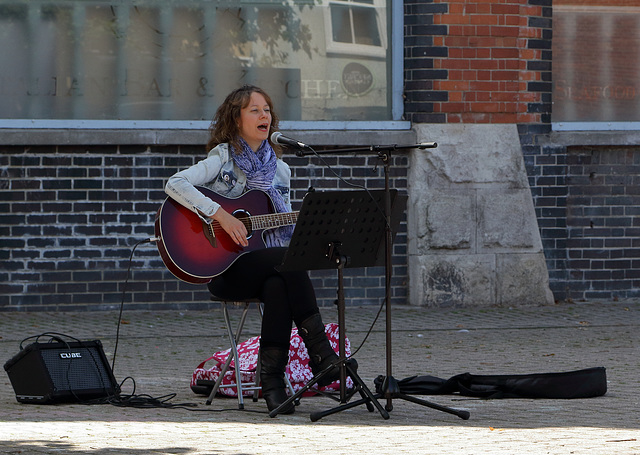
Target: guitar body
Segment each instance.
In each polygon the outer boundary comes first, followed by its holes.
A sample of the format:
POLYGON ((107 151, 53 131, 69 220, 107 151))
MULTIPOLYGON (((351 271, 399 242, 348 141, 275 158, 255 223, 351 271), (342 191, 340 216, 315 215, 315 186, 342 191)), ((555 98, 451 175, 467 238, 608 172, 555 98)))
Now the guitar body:
MULTIPOLYGON (((265 247, 262 235, 263 229, 253 231, 248 225, 248 247, 237 246, 222 228, 212 226, 215 236, 215 241, 206 235, 208 227, 199 216, 168 196, 157 213, 155 223, 155 235, 158 239, 157 246, 164 264, 173 275, 182 280, 194 284, 208 283, 214 277, 222 273, 242 254, 265 247)), ((274 213, 273 203, 267 194, 259 190, 251 190, 236 198, 227 198, 203 187, 196 187, 199 191, 219 204, 225 210, 238 218, 243 218, 258 215, 265 215, 274 213)))

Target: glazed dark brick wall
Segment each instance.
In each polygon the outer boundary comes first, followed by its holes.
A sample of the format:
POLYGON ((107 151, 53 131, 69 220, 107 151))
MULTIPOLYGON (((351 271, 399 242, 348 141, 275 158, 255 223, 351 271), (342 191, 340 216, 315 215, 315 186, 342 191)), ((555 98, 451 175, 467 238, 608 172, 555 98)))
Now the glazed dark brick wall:
POLYGON ((549 144, 548 136, 551 131, 551 125, 518 125, 524 161, 528 176, 549 275, 550 287, 556 300, 566 300, 570 279, 567 273, 567 217, 566 210, 568 189, 567 185, 566 148, 560 145, 549 144))
MULTIPOLYGON (((144 243, 132 250, 139 241, 153 237, 155 215, 165 197, 163 189, 167 177, 205 157, 201 146, 175 146, 159 147, 127 146, 59 147, 1 147, 0 152, 0 311, 110 309, 119 305, 123 298, 128 307, 143 309, 184 309, 214 306, 205 285, 182 283, 167 271, 154 244, 144 243)), ((292 165, 294 210, 299 208, 301 199, 310 185, 320 189, 347 188, 324 165, 315 159, 293 157, 286 160, 292 165)), ((345 293, 349 304, 379 304, 384 298, 384 269, 380 267, 345 270, 345 293)), ((372 189, 384 188, 383 170, 376 158, 362 156, 324 158, 341 177, 372 189)), ((392 297, 394 303, 406 303, 406 226, 404 222, 394 244, 394 271, 392 297)), ((311 272, 320 305, 332 305, 336 298, 337 271, 311 272)), ((398 153, 393 159, 391 187, 406 191, 407 157, 398 153)))
POLYGON ((520 125, 522 144, 550 279, 550 285, 556 300, 581 301, 634 299, 640 295, 640 223, 638 216, 640 212, 640 150, 636 147, 569 147, 547 143, 541 145, 538 141, 545 136, 544 128, 520 125))
POLYGON ((567 269, 570 282, 566 297, 575 300, 616 299, 631 299, 640 297, 640 150, 636 147, 570 147, 567 154, 567 269))

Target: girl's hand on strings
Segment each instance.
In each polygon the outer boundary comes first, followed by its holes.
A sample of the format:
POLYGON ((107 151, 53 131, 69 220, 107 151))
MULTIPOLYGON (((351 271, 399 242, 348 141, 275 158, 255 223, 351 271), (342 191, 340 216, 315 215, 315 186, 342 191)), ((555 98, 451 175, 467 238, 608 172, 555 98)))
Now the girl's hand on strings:
POLYGON ((220 207, 211 218, 218 222, 220 226, 231 238, 236 244, 244 247, 248 246, 247 236, 248 232, 246 226, 242 221, 230 214, 221 207, 220 207))

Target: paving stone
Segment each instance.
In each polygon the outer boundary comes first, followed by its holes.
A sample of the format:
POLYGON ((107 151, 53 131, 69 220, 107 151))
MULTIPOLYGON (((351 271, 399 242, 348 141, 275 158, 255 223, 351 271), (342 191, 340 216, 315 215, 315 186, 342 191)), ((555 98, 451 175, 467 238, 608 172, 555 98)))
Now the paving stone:
MULTIPOLYGON (((42 405, 18 403, 6 373, 0 376, 0 454, 262 454, 285 453, 308 454, 520 454, 640 454, 640 432, 638 363, 640 318, 640 302, 603 302, 599 303, 507 308, 456 308, 392 307, 390 338, 386 335, 385 310, 373 325, 379 307, 346 307, 346 330, 360 367, 359 374, 372 390, 375 377, 389 373, 398 380, 412 375, 429 375, 445 378, 464 372, 476 374, 520 374, 569 371, 602 365, 607 368, 608 392, 602 397, 576 400, 526 399, 478 400, 455 395, 419 396, 429 402, 471 412, 469 420, 394 397, 389 420, 361 405, 311 422, 310 413, 336 407, 335 401, 322 396, 303 397, 294 415, 269 417, 264 402, 245 399, 245 411, 238 410, 235 398, 216 398, 210 406, 188 386, 194 368, 214 352, 228 347, 221 311, 124 311, 113 371, 118 381, 123 381, 123 393, 166 397, 170 404, 187 404, 170 408, 139 408, 77 404, 42 405), (387 371, 387 344, 391 342, 391 371, 387 371)), ((1 313, 0 318, 0 359, 3 363, 18 353, 21 340, 47 332, 57 332, 82 340, 100 339, 111 363, 116 343, 118 312, 88 312, 80 313, 1 313)), ((245 337, 259 334, 259 318, 253 314, 246 320, 245 337)), ((322 308, 325 322, 337 322, 336 308, 322 308)), ((232 311, 232 319, 237 320, 240 311, 232 311)))

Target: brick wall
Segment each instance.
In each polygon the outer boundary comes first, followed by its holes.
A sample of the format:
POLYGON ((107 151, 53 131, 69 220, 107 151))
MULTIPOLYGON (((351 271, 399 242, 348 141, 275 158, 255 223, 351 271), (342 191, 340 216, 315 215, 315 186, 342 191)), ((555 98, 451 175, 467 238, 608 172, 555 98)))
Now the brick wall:
POLYGON ((567 157, 567 268, 570 284, 567 288, 567 297, 573 300, 616 299, 640 298, 640 150, 636 147, 569 147, 567 157))
MULTIPOLYGON (((405 118, 415 123, 517 123, 550 278, 550 285, 556 299, 623 298, 636 296, 638 285, 634 219, 633 185, 623 184, 627 199, 581 194, 605 189, 594 179, 584 179, 586 167, 578 172, 576 160, 598 166, 597 176, 637 180, 636 151, 632 148, 571 148, 550 142, 551 82, 551 0, 471 1, 405 0, 405 118), (626 161, 613 167, 601 163, 623 157, 626 161), (610 223, 633 223, 629 226, 615 226, 610 223), (587 209, 596 206, 600 216, 587 209)), ((3 147, 0 151, 0 259, 0 309, 99 307, 120 303, 128 258, 135 241, 153 235, 153 215, 164 196, 161 185, 171 173, 194 162, 202 155, 200 147, 110 147, 3 147)), ((127 302, 142 307, 209 305, 207 291, 179 282, 166 272, 153 245, 142 245, 135 254, 127 302)), ((383 292, 381 272, 374 268, 363 273, 347 270, 347 295, 355 301, 369 301, 383 292)), ((297 183, 295 198, 299 201, 308 185, 332 185, 336 178, 318 179, 328 172, 320 163, 294 158, 290 160, 297 183)), ((368 188, 382 187, 381 170, 371 173, 376 163, 346 157, 329 159, 340 173, 367 181, 368 188)), ((395 244, 393 301, 406 303, 406 236, 404 224, 395 244)), ((335 273, 312 272, 322 305, 335 299, 335 273)), ((393 187, 406 188, 406 156, 395 156, 393 187)))
MULTIPOLYGON (((133 255, 131 278, 125 291, 124 285, 133 247, 139 241, 153 236, 155 214, 165 197, 163 186, 169 176, 203 158, 203 146, 120 146, 80 146, 0 147, 0 310, 53 310, 108 309, 120 304, 123 295, 128 306, 144 309, 179 308, 202 308, 212 305, 206 286, 181 283, 165 269, 154 244, 141 244, 133 255)), ((345 275, 346 295, 351 303, 380 303, 384 295, 384 270, 377 268, 347 269, 345 275)), ((333 175, 324 180, 328 172, 321 163, 302 158, 288 158, 294 175, 294 209, 299 208, 300 200, 310 185, 320 188, 335 187, 337 179, 333 175)), ((339 174, 374 189, 384 187, 382 170, 374 158, 352 157, 325 158, 339 174)), ((406 229, 404 223, 395 243, 394 287, 392 291, 394 302, 406 303, 406 229)), ((336 297, 336 271, 312 273, 321 305, 331 305, 336 297)), ((399 154, 394 158, 392 186, 401 190, 406 187, 406 157, 399 154)))
POLYGON ((567 160, 566 147, 559 144, 549 143, 548 138, 552 127, 548 124, 520 124, 519 130, 524 160, 533 197, 537 220, 548 268, 550 287, 556 300, 566 300, 570 284, 570 279, 567 268, 567 214, 566 210, 568 189, 566 164, 567 160))
MULTIPOLYGON (((640 149, 629 146, 577 146, 567 147, 560 144, 549 143, 543 146, 522 145, 536 205, 536 211, 549 271, 551 289, 558 300, 586 301, 600 299, 610 300, 639 298, 640 293, 640 244, 637 239, 640 232, 639 214, 640 196, 637 185, 640 181, 640 149)), ((542 131, 521 126, 522 143, 534 142, 542 131)))
POLYGON ((548 123, 551 105, 551 0, 489 1, 447 0, 405 0, 405 110, 407 118, 418 123, 548 123))

